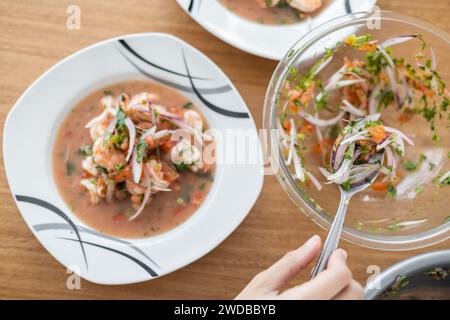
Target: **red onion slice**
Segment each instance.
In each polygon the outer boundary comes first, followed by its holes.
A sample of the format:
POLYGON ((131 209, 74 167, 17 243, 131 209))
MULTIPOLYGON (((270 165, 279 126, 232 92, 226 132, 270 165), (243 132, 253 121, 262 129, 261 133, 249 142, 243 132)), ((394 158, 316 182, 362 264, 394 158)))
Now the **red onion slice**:
POLYGON ((333 170, 337 170, 341 165, 344 158, 345 153, 348 148, 348 144, 344 144, 340 143, 335 153, 334 154, 334 159, 332 160, 333 166, 333 170))
POLYGON ((436 70, 437 66, 437 60, 435 52, 433 48, 431 47, 430 46, 431 60, 431 68, 432 70, 436 70))
POLYGON ((349 145, 349 150, 347 151, 352 158, 349 159, 344 156, 344 161, 343 159, 342 164, 337 171, 327 178, 327 180, 331 181, 341 177, 349 170, 350 166, 352 163, 352 159, 354 155, 355 149, 355 144, 353 143, 349 145))
POLYGON ((140 207, 135 214, 130 217, 129 220, 130 221, 131 221, 137 218, 142 212, 150 198, 151 194, 152 185, 151 184, 151 180, 145 168, 144 171, 144 175, 146 187, 146 190, 144 194, 144 198, 140 207))
POLYGON ((155 140, 160 139, 168 135, 170 135, 174 132, 172 130, 164 129, 165 130, 161 130, 155 133, 153 137, 155 140))
POLYGON ((291 117, 290 122, 290 127, 291 125, 290 132, 290 145, 289 150, 288 157, 286 161, 286 164, 289 165, 291 164, 293 158, 293 154, 295 153, 295 138, 296 133, 294 120, 291 117))
POLYGON ((367 80, 361 78, 361 79, 341 80, 336 81, 338 82, 330 82, 325 86, 323 91, 322 91, 315 97, 315 101, 320 101, 323 97, 323 95, 327 93, 341 88, 359 83, 363 83, 367 80))
POLYGON ((321 173, 327 178, 333 174, 331 173, 324 168, 322 167, 320 167, 318 168, 321 173))
POLYGON ((136 147, 133 152, 131 162, 132 160, 132 170, 133 182, 135 183, 139 183, 142 173, 142 168, 143 166, 142 161, 140 162, 137 161, 137 152, 136 147))
POLYGON ((364 136, 369 133, 367 129, 364 129, 364 130, 357 132, 354 134, 346 138, 341 141, 340 145, 344 145, 360 140, 370 140, 370 139, 366 137, 368 139, 364 139, 364 136))
POLYGON ((118 121, 117 117, 114 117, 107 127, 105 131, 105 137, 109 137, 113 132, 114 131, 118 121))
POLYGON ((387 135, 387 136, 382 142, 377 145, 376 150, 379 151, 385 148, 394 142, 394 134, 391 133, 387 135))
POLYGON ((339 81, 334 84, 332 84, 325 88, 326 91, 332 91, 344 87, 356 84, 365 82, 366 80, 362 78, 358 79, 341 80, 339 81))
POLYGON ((158 126, 154 126, 152 127, 147 130, 141 135, 140 140, 144 140, 143 139, 149 136, 153 137, 154 133, 155 134, 157 127, 158 126))
POLYGON ((108 203, 112 201, 112 200, 116 185, 114 182, 110 181, 107 183, 106 196, 106 200, 108 203))
POLYGON ((309 178, 318 191, 320 191, 322 188, 322 186, 315 176, 310 172, 306 170, 305 169, 305 173, 309 178))
POLYGON ((295 177, 302 182, 306 181, 305 180, 304 170, 301 163, 301 160, 298 155, 296 151, 294 149, 293 156, 294 167, 295 173, 295 177))
POLYGON ((85 128, 90 128, 98 123, 102 121, 106 118, 108 114, 107 110, 104 110, 101 114, 91 119, 85 126, 85 128))
POLYGON ((132 121, 127 117, 125 120, 125 125, 127 126, 129 133, 129 144, 128 151, 126 157, 126 162, 128 162, 132 154, 135 142, 136 136, 136 130, 134 125, 132 121))
POLYGON ((364 117, 366 114, 367 113, 363 110, 359 109, 354 106, 349 102, 345 99, 342 101, 344 105, 342 108, 343 110, 348 112, 358 117, 364 117))
POLYGON ((386 40, 379 45, 379 47, 383 48, 383 49, 388 47, 406 42, 411 40, 418 37, 416 36, 418 35, 401 35, 403 36, 394 37, 386 40))
POLYGON ((394 133, 401 137, 403 139, 409 144, 413 146, 414 146, 414 142, 405 134, 401 131, 395 128, 390 127, 386 126, 384 126, 385 131, 388 132, 394 133))
POLYGON ((369 101, 368 106, 369 114, 375 114, 377 111, 377 107, 379 103, 379 97, 381 90, 381 85, 378 83, 372 90, 370 95, 369 97, 369 101))
POLYGON ((441 183, 443 183, 449 176, 450 178, 450 170, 449 170, 440 177, 438 182, 441 183))
POLYGON ((380 167, 381 166, 377 164, 373 164, 369 166, 360 167, 364 165, 362 165, 356 166, 350 170, 350 179, 352 179, 352 183, 358 183, 369 177, 375 173, 380 167))
POLYGON ((341 120, 345 113, 346 112, 341 112, 336 116, 334 118, 328 119, 323 119, 317 118, 307 113, 300 109, 298 114, 306 120, 314 125, 321 127, 325 127, 334 125, 335 124, 341 120))
POLYGON ((328 66, 331 61, 332 61, 333 57, 333 55, 332 55, 326 59, 323 63, 318 66, 318 68, 314 71, 313 76, 315 76, 327 66, 328 66))
POLYGON ((347 68, 345 65, 343 66, 331 76, 325 84, 325 87, 330 87, 334 85, 337 82, 342 79, 343 75, 344 75, 347 68))

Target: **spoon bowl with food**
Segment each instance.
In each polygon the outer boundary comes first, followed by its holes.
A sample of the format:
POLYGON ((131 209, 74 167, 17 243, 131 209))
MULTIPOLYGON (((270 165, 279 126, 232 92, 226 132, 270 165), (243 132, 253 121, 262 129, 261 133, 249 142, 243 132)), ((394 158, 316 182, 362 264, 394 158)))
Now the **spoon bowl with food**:
POLYGON ((331 172, 321 167, 319 169, 326 178, 328 183, 335 183, 339 188, 341 196, 339 206, 327 238, 323 247, 322 252, 312 272, 312 278, 325 269, 329 258, 338 245, 348 206, 353 195, 366 189, 374 183, 381 171, 389 178, 396 179, 392 164, 392 160, 394 150, 398 151, 401 155, 404 155, 402 136, 400 134, 395 140, 386 130, 379 120, 380 114, 377 113, 358 120, 351 121, 341 132, 336 139, 331 149, 330 161, 329 168, 331 172), (388 153, 387 163, 384 164, 385 153, 388 153))

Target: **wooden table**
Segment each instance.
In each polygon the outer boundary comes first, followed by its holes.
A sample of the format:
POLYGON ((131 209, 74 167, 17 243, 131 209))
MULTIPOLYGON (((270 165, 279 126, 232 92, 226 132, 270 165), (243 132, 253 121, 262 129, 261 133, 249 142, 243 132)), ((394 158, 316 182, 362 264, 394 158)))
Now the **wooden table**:
MULTIPOLYGON (((325 232, 309 220, 295 207, 274 177, 266 177, 264 187, 259 199, 242 225, 216 249, 198 261, 176 272, 158 279, 138 284, 122 286, 103 286, 82 281, 80 290, 67 290, 66 285, 67 275, 64 268, 39 244, 23 221, 13 201, 6 179, 2 160, 0 175, 0 298, 46 298, 179 299, 229 299, 234 297, 256 273, 267 267, 287 251, 295 248, 316 232, 325 238, 325 232)), ((66 30, 67 7, 75 2, 67 0, 0 0, 0 111, 1 135, 5 117, 22 92, 40 75, 59 60, 80 49, 99 41, 120 35, 142 32, 166 32, 182 38, 203 52, 219 65, 235 84, 248 104, 258 126, 261 126, 263 99, 268 82, 276 63, 240 51, 226 44, 207 32, 186 15, 174 1, 160 0, 131 0, 127 1, 95 0, 81 0, 75 1, 81 8, 81 30, 66 30)), ((383 269, 403 259, 427 250, 419 250, 404 252, 385 252, 366 249, 342 241, 342 246, 350 252, 349 262, 356 278, 364 284, 369 275, 365 269, 370 265, 378 265, 383 269)), ((379 0, 381 8, 421 18, 450 31, 446 13, 450 8, 449 0, 435 0, 432 4, 419 0, 379 0)), ((449 241, 431 248, 436 249, 449 248, 449 241)), ((306 279, 309 273, 305 272, 298 280, 306 279)))

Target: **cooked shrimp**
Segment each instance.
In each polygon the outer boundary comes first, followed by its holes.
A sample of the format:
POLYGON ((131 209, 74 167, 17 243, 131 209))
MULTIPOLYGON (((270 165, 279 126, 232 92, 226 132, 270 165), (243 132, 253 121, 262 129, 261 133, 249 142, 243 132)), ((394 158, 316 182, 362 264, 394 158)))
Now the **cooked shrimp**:
POLYGON ((104 143, 106 142, 104 137, 99 137, 95 142, 93 146, 93 156, 95 163, 111 172, 117 168, 126 163, 124 153, 114 148, 114 146, 110 143, 104 143))
POLYGON ((318 9, 322 4, 322 0, 287 0, 288 3, 291 7, 303 12, 312 12, 318 9))
POLYGON ((151 181, 153 186, 156 186, 161 189, 165 189, 168 188, 171 182, 166 180, 165 173, 162 169, 163 168, 162 164, 158 161, 153 159, 151 159, 145 163, 145 165, 149 173, 151 181))
POLYGON ((178 164, 182 163, 185 164, 192 164, 200 162, 201 155, 199 150, 193 145, 189 142, 183 139, 183 140, 179 142, 172 148, 171 153, 171 158, 173 163, 178 164))
POLYGON ((81 179, 80 184, 83 187, 87 190, 90 196, 90 201, 92 204, 96 204, 99 203, 100 199, 99 195, 97 193, 97 185, 96 180, 92 179, 81 179))
POLYGON ((126 187, 127 189, 132 195, 136 195, 140 196, 144 194, 145 192, 145 187, 144 187, 139 184, 133 182, 133 181, 129 179, 127 180, 126 181, 126 187))
POLYGON ((273 7, 277 5, 281 1, 279 0, 255 0, 260 7, 264 8, 273 7))
POLYGON ((96 165, 92 156, 88 156, 83 159, 82 161, 82 165, 81 163, 82 168, 90 174, 94 176, 98 176, 98 172, 97 165, 96 165))
POLYGON ((103 136, 106 130, 108 123, 110 123, 112 116, 107 115, 103 120, 98 122, 94 124, 89 128, 89 132, 92 140, 94 140, 94 141, 103 136))

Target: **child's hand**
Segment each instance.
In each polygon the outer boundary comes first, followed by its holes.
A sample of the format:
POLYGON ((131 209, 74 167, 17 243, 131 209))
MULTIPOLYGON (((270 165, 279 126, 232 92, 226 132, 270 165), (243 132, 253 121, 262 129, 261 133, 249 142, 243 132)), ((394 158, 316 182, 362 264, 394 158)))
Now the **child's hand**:
POLYGON ((354 299, 362 299, 363 295, 363 288, 359 283, 352 279, 352 274, 346 263, 347 255, 346 251, 342 249, 337 249, 330 257, 328 264, 327 269, 318 274, 315 278, 304 283, 281 292, 285 285, 312 262, 319 252, 321 245, 320 237, 316 235, 309 239, 304 245, 297 249, 288 253, 268 269, 256 275, 246 287, 235 299, 335 299, 339 300, 354 299))

